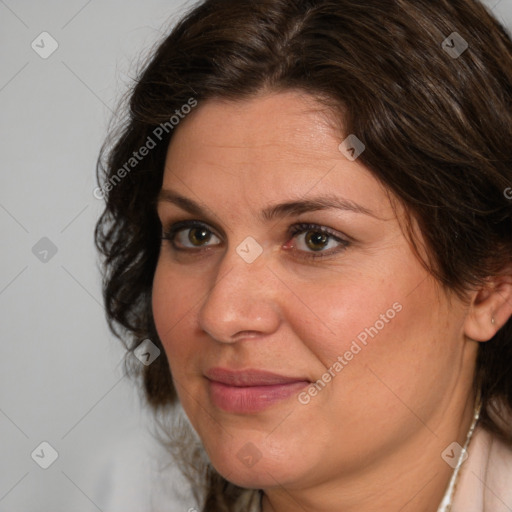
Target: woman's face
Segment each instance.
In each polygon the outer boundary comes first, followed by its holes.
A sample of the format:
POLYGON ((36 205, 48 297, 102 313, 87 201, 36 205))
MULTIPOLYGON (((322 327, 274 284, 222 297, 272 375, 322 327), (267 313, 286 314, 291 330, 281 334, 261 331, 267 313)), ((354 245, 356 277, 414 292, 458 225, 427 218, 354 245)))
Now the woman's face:
POLYGON ((439 434, 453 419, 452 409, 467 399, 477 345, 464 342, 463 326, 467 306, 442 291, 417 260, 403 234, 385 189, 351 153, 338 149, 344 139, 327 120, 325 109, 310 96, 289 91, 237 102, 206 101, 176 128, 167 157, 158 213, 166 233, 179 222, 178 230, 163 243, 154 279, 153 298, 154 316, 183 408, 202 440, 213 464, 224 477, 243 487, 303 489, 366 471, 393 457, 406 469, 412 446, 435 447, 440 461, 439 434))

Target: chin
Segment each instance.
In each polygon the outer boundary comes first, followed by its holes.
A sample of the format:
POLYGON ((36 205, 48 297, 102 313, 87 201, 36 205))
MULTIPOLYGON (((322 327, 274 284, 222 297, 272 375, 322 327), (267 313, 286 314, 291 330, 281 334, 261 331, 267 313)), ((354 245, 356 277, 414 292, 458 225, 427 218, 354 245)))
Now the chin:
POLYGON ((271 447, 251 442, 240 443, 236 441, 225 447, 225 450, 219 450, 218 444, 213 450, 208 452, 212 465, 225 479, 241 487, 251 489, 266 489, 283 485, 292 485, 300 479, 306 461, 302 457, 294 460, 293 456, 298 454, 297 450, 284 451, 282 446, 278 454, 274 453, 271 447))
POLYGON ((289 474, 289 468, 285 469, 277 467, 275 464, 263 464, 261 461, 251 468, 244 468, 239 465, 230 463, 222 464, 214 464, 215 469, 228 481, 240 487, 250 489, 267 489, 288 484, 294 481, 293 476, 289 474))

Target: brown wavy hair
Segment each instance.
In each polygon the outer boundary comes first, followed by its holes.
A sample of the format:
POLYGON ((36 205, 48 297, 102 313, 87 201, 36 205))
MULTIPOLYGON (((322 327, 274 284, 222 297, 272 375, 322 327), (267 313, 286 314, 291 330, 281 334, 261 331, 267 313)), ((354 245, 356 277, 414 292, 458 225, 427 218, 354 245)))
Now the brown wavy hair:
MULTIPOLYGON (((154 412, 165 410, 177 401, 166 355, 155 328, 151 307, 152 283, 160 248, 161 227, 154 204, 162 183, 165 158, 170 139, 178 126, 171 126, 169 119, 193 98, 199 105, 211 98, 243 100, 263 91, 301 90, 318 98, 336 113, 346 134, 355 134, 367 147, 359 159, 407 209, 409 221, 406 233, 416 251, 418 247, 410 226, 417 221, 429 254, 423 263, 445 288, 462 296, 512 265, 512 203, 504 193, 512 183, 512 41, 505 30, 478 0, 205 0, 196 5, 176 25, 153 52, 131 89, 124 119, 103 146, 98 163, 98 181, 107 203, 95 229, 95 242, 102 256, 104 301, 110 329, 125 343, 128 357, 143 339, 150 338, 163 352, 150 366, 128 364, 131 375, 139 375, 147 402, 154 412), (455 31, 467 42, 468 48, 458 57, 446 50, 453 45, 455 31), (146 144, 149 136, 157 144, 142 158, 132 161, 133 153, 146 144)), ((512 427, 501 419, 498 404, 512 410, 512 319, 489 342, 480 344, 474 383, 481 383, 483 405, 481 420, 483 426, 512 444, 512 427)), ((246 510, 247 493, 222 478, 211 466, 206 466, 203 510, 208 512, 246 510)))

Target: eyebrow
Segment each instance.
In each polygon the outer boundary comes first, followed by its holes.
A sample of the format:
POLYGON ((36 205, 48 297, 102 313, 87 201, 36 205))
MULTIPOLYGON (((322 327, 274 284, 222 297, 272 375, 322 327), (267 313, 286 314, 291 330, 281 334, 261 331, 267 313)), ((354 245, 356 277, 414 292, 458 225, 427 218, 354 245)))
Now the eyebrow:
MULTIPOLYGON (((325 195, 303 200, 294 200, 266 207, 260 212, 259 217, 262 221, 269 222, 277 218, 288 217, 304 213, 322 210, 334 209, 346 211, 377 217, 372 211, 350 200, 333 195, 325 195)), ((162 189, 159 193, 157 197, 156 203, 168 202, 176 205, 193 215, 206 216, 207 214, 199 204, 192 200, 167 189, 162 189)))

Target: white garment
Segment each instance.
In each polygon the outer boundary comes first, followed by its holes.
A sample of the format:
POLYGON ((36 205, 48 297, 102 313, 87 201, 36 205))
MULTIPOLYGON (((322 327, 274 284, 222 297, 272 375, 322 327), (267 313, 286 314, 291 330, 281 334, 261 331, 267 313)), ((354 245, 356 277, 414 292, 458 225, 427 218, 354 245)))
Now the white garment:
POLYGON ((512 448, 506 445, 496 437, 482 428, 477 426, 468 450, 468 458, 462 465, 451 511, 456 512, 512 512, 512 448))

